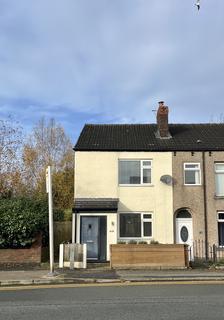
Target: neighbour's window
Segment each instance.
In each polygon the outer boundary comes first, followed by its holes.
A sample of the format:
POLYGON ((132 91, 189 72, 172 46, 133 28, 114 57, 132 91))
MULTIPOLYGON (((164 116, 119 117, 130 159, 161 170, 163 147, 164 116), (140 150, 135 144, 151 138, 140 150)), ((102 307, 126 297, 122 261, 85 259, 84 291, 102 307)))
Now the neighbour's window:
POLYGON ((201 183, 201 176, 200 163, 184 163, 184 184, 187 185, 200 185, 201 183))
POLYGON ((219 246, 224 246, 224 212, 218 212, 218 238, 219 246))
POLYGON ((122 185, 136 185, 151 184, 151 177, 152 161, 150 160, 119 160, 119 184, 122 185))
POLYGON ((224 163, 215 163, 215 177, 216 193, 215 191, 216 196, 224 196, 224 163))
POLYGON ((122 213, 119 215, 120 219, 120 237, 123 238, 147 238, 152 236, 152 214, 147 213, 122 213))

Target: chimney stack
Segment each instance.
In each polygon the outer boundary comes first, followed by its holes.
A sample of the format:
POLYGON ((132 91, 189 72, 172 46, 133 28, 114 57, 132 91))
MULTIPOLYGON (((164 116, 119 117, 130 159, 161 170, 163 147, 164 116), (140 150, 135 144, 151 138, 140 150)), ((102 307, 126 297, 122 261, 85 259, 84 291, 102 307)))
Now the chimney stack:
POLYGON ((164 139, 168 139, 172 137, 169 131, 168 118, 169 109, 166 105, 165 107, 163 100, 159 102, 159 107, 157 111, 157 132, 156 134, 157 138, 164 139))

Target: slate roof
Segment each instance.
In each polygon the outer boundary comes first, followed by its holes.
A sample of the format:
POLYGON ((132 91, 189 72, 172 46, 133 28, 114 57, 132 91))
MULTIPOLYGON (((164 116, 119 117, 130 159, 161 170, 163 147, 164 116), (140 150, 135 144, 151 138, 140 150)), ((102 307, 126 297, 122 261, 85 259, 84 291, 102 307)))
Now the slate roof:
POLYGON ((172 138, 170 139, 162 139, 156 138, 155 133, 157 130, 157 124, 105 124, 101 125, 89 124, 85 125, 74 148, 75 151, 224 151, 224 123, 220 124, 170 124, 169 128, 172 138))
POLYGON ((96 212, 102 211, 113 212, 117 212, 118 206, 118 199, 116 198, 77 198, 76 197, 74 206, 73 211, 77 212, 81 212, 98 211, 96 212))

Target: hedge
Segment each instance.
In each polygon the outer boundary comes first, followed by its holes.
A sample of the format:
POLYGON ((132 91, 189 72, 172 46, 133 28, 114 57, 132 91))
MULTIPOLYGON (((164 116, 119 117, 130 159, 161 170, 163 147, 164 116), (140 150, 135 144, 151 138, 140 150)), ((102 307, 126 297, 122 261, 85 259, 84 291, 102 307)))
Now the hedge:
MULTIPOLYGON (((38 233, 42 232, 45 244, 47 243, 48 239, 48 204, 46 200, 41 200, 26 198, 13 198, 11 199, 0 199, 0 248, 19 248, 30 247, 35 240, 38 233)), ((63 214, 60 210, 56 210, 57 220, 61 220, 63 214)))

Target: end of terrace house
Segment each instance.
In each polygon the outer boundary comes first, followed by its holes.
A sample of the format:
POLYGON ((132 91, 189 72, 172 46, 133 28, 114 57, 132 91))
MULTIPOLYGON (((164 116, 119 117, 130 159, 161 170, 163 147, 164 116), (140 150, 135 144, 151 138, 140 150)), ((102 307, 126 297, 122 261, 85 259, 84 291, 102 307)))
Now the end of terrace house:
POLYGON ((184 243, 192 246, 194 241, 201 241, 204 245, 205 256, 209 243, 213 243, 220 247, 224 246, 224 124, 168 124, 169 109, 163 102, 159 102, 157 113, 157 124, 86 124, 83 129, 75 146, 75 187, 73 217, 73 242, 82 243, 87 243, 87 259, 95 261, 110 261, 110 244, 115 244, 119 242, 142 241, 148 242, 157 241, 163 244, 184 243))

